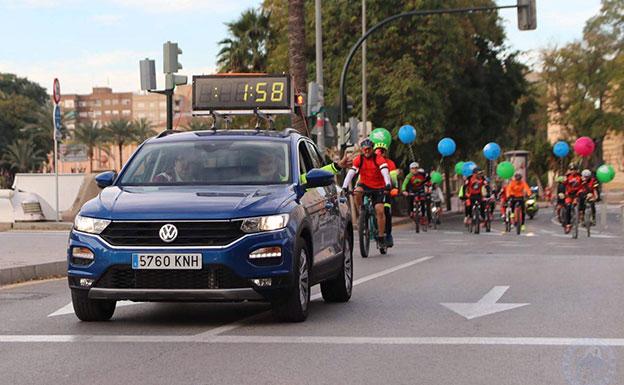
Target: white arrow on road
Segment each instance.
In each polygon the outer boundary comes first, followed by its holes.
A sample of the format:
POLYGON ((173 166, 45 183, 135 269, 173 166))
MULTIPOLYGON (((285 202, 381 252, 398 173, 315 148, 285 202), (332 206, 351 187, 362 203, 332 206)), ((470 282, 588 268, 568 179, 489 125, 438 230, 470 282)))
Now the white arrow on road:
MULTIPOLYGON (((69 304, 48 315, 48 317, 60 316, 61 315, 74 314, 74 311, 72 303, 69 303, 69 304)), ((145 302, 120 301, 119 300, 116 304, 116 308, 121 307, 141 304, 145 302)))
POLYGON ((440 303, 444 306, 469 320, 491 314, 529 305, 529 303, 497 303, 497 302, 509 288, 509 286, 495 286, 476 303, 440 303))

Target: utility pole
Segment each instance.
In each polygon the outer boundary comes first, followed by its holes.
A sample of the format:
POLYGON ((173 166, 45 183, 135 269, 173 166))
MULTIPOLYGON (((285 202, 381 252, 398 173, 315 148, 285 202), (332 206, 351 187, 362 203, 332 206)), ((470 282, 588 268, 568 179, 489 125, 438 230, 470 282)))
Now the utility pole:
MULTIPOLYGON (((319 95, 321 102, 321 106, 323 103, 323 66, 322 43, 322 27, 321 4, 321 0, 315 0, 315 26, 316 60, 316 82, 318 85, 319 95)), ((323 155, 325 152, 325 122, 323 113, 319 112, 317 115, 317 121, 316 125, 317 131, 317 146, 323 155)))
MULTIPOLYGON (((362 124, 364 136, 368 135, 367 128, 367 93, 366 70, 366 43, 365 40, 362 44, 362 124)), ((361 19, 362 23, 362 36, 364 36, 366 32, 366 0, 362 0, 362 15, 361 19)), ((359 138, 355 138, 355 143, 359 142, 359 138)))

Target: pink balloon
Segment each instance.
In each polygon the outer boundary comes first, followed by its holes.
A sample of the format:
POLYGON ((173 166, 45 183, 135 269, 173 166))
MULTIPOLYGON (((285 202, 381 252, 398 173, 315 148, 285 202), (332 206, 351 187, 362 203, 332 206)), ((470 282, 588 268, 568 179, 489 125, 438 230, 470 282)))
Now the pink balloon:
POLYGON ((595 144, 591 138, 585 136, 583 137, 579 137, 576 141, 574 145, 574 150, 579 156, 586 157, 592 154, 595 148, 595 144))

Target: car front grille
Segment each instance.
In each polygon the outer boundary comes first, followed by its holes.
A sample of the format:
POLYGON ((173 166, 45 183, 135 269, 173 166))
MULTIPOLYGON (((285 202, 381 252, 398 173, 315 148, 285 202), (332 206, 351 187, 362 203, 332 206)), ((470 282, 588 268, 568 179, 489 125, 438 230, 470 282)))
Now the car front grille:
POLYGON ((173 247, 180 246, 225 246, 245 235, 241 228, 242 220, 235 221, 174 222, 111 222, 102 233, 101 237, 113 246, 169 246, 173 247), (177 238, 171 242, 164 242, 159 235, 160 228, 166 224, 173 224, 177 229, 177 238))
POLYGON ((249 281, 236 275, 228 268, 222 265, 206 265, 200 270, 167 270, 163 269, 153 270, 134 270, 128 265, 113 265, 108 269, 96 283, 94 287, 102 288, 123 289, 224 289, 245 288, 250 287, 249 281))

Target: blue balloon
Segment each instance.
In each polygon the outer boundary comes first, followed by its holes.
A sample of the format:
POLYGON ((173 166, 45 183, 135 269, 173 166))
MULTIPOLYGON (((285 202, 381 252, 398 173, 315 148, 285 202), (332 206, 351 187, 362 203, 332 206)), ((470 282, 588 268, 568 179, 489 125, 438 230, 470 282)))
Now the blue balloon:
POLYGON ((446 137, 442 139, 441 139, 438 144, 438 150, 439 152, 443 157, 450 156, 455 152, 456 148, 456 144, 453 139, 446 137))
POLYGON ((554 155, 560 158, 562 158, 568 155, 570 148, 568 144, 564 141, 558 141, 553 147, 553 151, 554 155))
POLYGON ((410 144, 416 140, 416 131, 414 127, 410 125, 405 125, 399 128, 398 136, 401 142, 405 144, 410 144))
POLYGON ((489 160, 495 160, 499 157, 501 153, 501 149, 499 145, 497 143, 491 142, 484 146, 483 151, 484 156, 489 160))
POLYGON ((465 177, 469 177, 473 174, 474 170, 477 166, 474 162, 470 161, 469 162, 465 162, 462 168, 462 175, 465 177))

